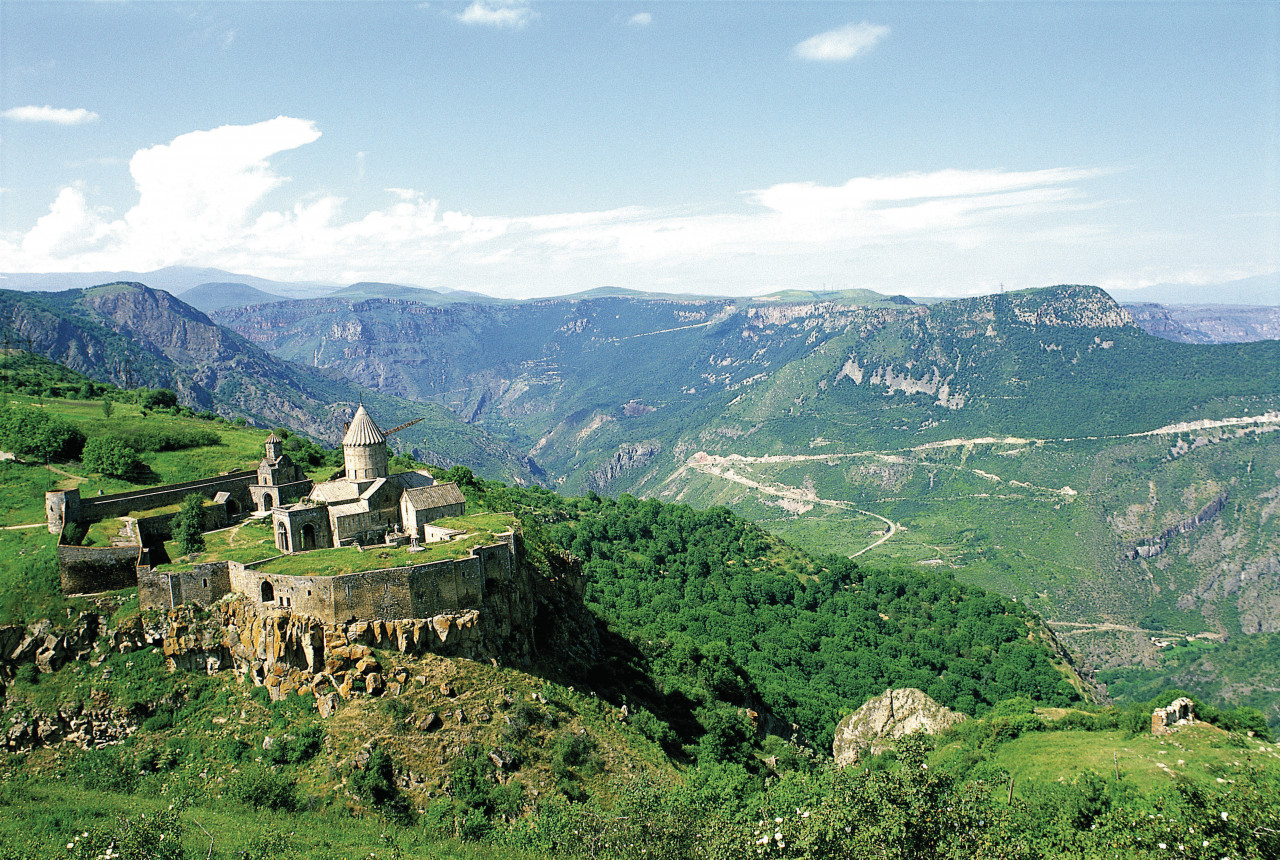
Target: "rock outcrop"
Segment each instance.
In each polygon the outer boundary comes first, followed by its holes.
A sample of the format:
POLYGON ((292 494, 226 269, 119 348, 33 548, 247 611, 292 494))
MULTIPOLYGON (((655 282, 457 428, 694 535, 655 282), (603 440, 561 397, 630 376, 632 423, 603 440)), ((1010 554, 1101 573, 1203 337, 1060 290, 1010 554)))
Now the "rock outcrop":
POLYGON ((642 442, 625 444, 619 447, 617 451, 610 459, 588 474, 584 480, 584 486, 589 490, 602 491, 608 489, 611 484, 626 473, 645 466, 661 453, 662 447, 659 442, 651 440, 642 442))
MULTIPOLYGON (((521 551, 508 576, 488 581, 480 609, 466 609, 420 618, 325 623, 317 618, 230 595, 208 609, 188 603, 159 614, 136 615, 104 632, 102 615, 82 612, 69 629, 57 630, 48 619, 29 626, 0 626, 0 697, 23 664, 34 664, 37 673, 53 673, 70 661, 84 661, 97 668, 110 653, 126 654, 146 648, 161 648, 169 671, 213 673, 230 671, 266 689, 273 701, 291 694, 311 695, 322 718, 332 714, 343 700, 356 696, 400 695, 412 681, 407 670, 383 667, 374 651, 390 651, 414 657, 428 654, 526 666, 538 660, 554 662, 562 668, 596 663, 601 646, 594 618, 582 602, 583 582, 575 559, 550 555, 546 571, 527 564, 521 551)), ((71 705, 54 713, 10 713, 10 727, 0 730, 0 746, 14 753, 67 741, 89 748, 116 742, 136 730, 140 721, 151 715, 156 703, 112 710, 107 697, 90 707, 71 705)))
POLYGON ((967 719, 966 715, 951 710, 940 704, 919 689, 904 688, 896 690, 891 689, 869 701, 855 712, 841 721, 836 730, 833 745, 833 755, 838 766, 854 765, 864 754, 877 754, 889 748, 894 739, 918 731, 934 734, 967 719))

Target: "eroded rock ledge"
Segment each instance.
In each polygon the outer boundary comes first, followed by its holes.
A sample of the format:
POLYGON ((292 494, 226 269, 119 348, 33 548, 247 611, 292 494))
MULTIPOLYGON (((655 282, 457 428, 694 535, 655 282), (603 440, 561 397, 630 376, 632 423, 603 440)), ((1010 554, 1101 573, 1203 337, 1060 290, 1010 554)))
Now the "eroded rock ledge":
MULTIPOLYGON (((601 644, 593 617, 581 602, 581 580, 570 559, 552 559, 553 573, 548 577, 519 564, 517 574, 487 590, 480 607, 442 613, 429 618, 358 621, 327 624, 314 617, 260 604, 232 594, 206 610, 190 603, 165 612, 134 616, 104 632, 104 618, 96 612, 83 612, 68 630, 56 630, 48 620, 30 625, 0 626, 0 696, 26 664, 41 674, 54 673, 70 661, 84 661, 96 668, 112 653, 126 654, 153 647, 162 649, 168 670, 214 674, 226 670, 267 689, 273 701, 291 694, 312 696, 321 715, 328 717, 345 698, 363 695, 397 695, 417 679, 402 669, 387 671, 376 654, 391 651, 411 657, 431 654, 529 667, 536 660, 554 660, 560 665, 597 660, 601 644)), ((49 715, 24 708, 7 709, 8 727, 0 743, 13 752, 66 741, 87 748, 113 744, 133 733, 161 702, 122 710, 112 707, 108 695, 88 704, 65 704, 49 715)))
POLYGON ((833 755, 838 766, 854 764, 865 754, 877 754, 889 748, 895 739, 919 730, 932 735, 967 719, 965 714, 950 710, 916 688, 891 689, 870 700, 855 712, 841 721, 836 730, 833 745, 833 755))

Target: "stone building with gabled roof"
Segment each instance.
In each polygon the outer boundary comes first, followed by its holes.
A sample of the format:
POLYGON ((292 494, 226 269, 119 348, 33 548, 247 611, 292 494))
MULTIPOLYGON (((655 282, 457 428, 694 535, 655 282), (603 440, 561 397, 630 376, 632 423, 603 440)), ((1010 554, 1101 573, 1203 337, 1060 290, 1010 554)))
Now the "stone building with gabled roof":
POLYGON ((279 506, 272 511, 276 545, 284 553, 324 547, 382 542, 390 535, 403 537, 408 540, 423 539, 423 525, 445 516, 461 516, 466 503, 456 484, 437 485, 427 470, 390 475, 385 437, 362 404, 357 410, 343 437, 344 471, 342 477, 314 485, 307 497, 295 504, 279 506))

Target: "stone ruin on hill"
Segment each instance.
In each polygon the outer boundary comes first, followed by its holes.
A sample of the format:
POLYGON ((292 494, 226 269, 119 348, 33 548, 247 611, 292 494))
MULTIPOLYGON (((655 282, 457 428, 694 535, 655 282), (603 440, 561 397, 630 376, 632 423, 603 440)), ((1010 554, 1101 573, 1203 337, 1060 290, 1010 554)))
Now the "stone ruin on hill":
POLYGON ((1177 728, 1197 722, 1194 713, 1194 702, 1185 696, 1174 700, 1168 707, 1154 709, 1151 720, 1151 730, 1153 734, 1160 735, 1169 734, 1177 728))

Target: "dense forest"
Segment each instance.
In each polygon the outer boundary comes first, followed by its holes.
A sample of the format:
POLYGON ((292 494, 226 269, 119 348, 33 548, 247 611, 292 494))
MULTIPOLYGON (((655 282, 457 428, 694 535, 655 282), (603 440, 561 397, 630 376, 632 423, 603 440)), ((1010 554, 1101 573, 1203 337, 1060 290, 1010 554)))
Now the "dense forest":
POLYGON ((1064 706, 1082 700, 1046 644, 1049 633, 1031 612, 1010 601, 963 584, 944 573, 927 570, 875 570, 839 556, 813 559, 721 507, 704 511, 624 495, 615 500, 594 495, 567 499, 544 490, 489 486, 482 504, 519 511, 528 541, 582 559, 590 608, 624 634, 643 642, 687 643, 723 656, 750 677, 770 710, 799 725, 818 747, 828 748, 836 723, 863 702, 891 687, 918 687, 946 706, 980 716, 999 700, 1020 695, 1048 705, 1064 706))

